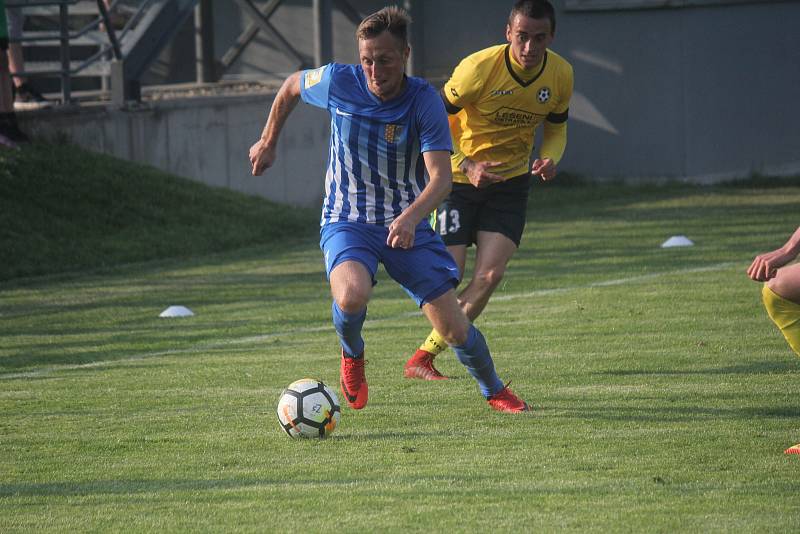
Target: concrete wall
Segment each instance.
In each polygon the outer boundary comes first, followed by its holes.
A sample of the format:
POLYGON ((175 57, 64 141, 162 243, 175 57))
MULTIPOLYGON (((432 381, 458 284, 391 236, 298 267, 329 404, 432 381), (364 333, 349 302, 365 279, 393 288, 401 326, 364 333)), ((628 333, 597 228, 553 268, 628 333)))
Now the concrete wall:
MULTIPOLYGON (((682 7, 659 9, 572 9, 558 0, 558 28, 553 48, 573 63, 577 83, 571 108, 568 149, 559 169, 599 180, 608 179, 648 182, 676 179, 702 183, 747 176, 753 173, 783 175, 800 173, 800 99, 796 98, 800 84, 800 1, 684 0, 671 3, 682 7)), ((265 178, 250 178, 246 151, 259 135, 273 96, 257 95, 156 102, 131 111, 88 109, 20 115, 24 126, 30 131, 51 135, 60 130, 83 146, 152 165, 189 178, 293 204, 318 205, 322 194, 328 130, 326 113, 301 104, 296 108, 281 142, 278 164, 265 178)), ((414 0, 416 55, 421 74, 440 84, 464 55, 503 40, 509 1, 457 0, 414 0)), ((233 79, 277 79, 298 67, 269 38, 259 34, 226 75, 233 79)), ((303 55, 311 56, 313 38, 310 0, 285 0, 271 20, 303 55)), ((232 2, 214 2, 216 49, 220 57, 249 22, 232 2)), ((334 53, 338 62, 357 61, 352 23, 336 12, 334 16, 334 53)), ((364 13, 384 6, 384 1, 351 0, 364 13)), ((602 5, 635 5, 636 0, 603 0, 602 5)))
MULTIPOLYGON (((800 82, 800 1, 690 0, 585 0, 552 0, 558 11, 557 35, 553 48, 573 63, 576 75, 576 92, 571 108, 568 149, 561 168, 597 179, 655 180, 670 179, 708 182, 755 173, 780 174, 800 173, 800 100, 796 96, 800 82), (657 5, 673 7, 646 10, 657 5)), ((505 41, 504 31, 511 0, 411 0, 416 22, 411 26, 418 43, 415 52, 420 74, 440 84, 462 57, 475 50, 505 41)), ((297 67, 268 37, 259 35, 225 75, 233 79, 279 77, 297 67)), ((310 57, 313 49, 310 0, 286 0, 274 14, 276 24, 300 51, 310 57)), ((236 9, 226 12, 215 6, 217 51, 221 56, 248 21, 236 9)), ((357 61, 352 23, 334 11, 334 57, 341 62, 357 61)), ((363 13, 373 12, 388 3, 382 0, 350 0, 363 13)))
POLYGON ((20 115, 22 128, 36 136, 52 139, 65 138, 85 148, 129 160, 148 164, 177 175, 193 179, 213 186, 224 187, 294 205, 315 206, 320 204, 323 190, 329 130, 327 112, 299 104, 282 135, 276 165, 259 178, 251 175, 248 154, 249 148, 260 136, 273 95, 251 95, 207 98, 198 98, 147 103, 130 110, 116 110, 101 106, 68 110, 58 109, 20 115))
POLYGON ((698 183, 756 173, 773 174, 800 173, 800 100, 796 97, 800 84, 800 32, 796 31, 800 15, 800 2, 746 4, 680 9, 565 13, 558 44, 574 64, 577 75, 576 123, 572 124, 568 162, 570 170, 596 177, 684 178, 698 183))

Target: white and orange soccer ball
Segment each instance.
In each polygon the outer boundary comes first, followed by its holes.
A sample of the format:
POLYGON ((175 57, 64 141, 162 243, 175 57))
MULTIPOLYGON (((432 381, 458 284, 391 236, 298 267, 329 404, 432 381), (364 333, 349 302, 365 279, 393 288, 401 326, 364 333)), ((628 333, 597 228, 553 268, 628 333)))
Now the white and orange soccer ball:
POLYGON ((305 378, 293 382, 283 390, 277 405, 277 415, 282 428, 292 438, 300 437, 307 438, 325 438, 333 432, 339 421, 341 414, 341 408, 336 394, 320 380, 305 378))

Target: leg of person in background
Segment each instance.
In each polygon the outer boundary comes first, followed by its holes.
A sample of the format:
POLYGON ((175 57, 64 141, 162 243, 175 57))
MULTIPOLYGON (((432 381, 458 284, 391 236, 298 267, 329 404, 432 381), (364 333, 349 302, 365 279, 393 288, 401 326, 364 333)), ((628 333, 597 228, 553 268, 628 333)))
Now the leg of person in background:
POLYGON ((5 0, 0 0, 0 145, 9 148, 19 148, 19 144, 29 141, 27 136, 19 130, 13 108, 12 83, 9 69, 7 53, 8 47, 8 40, 6 19, 5 0))
MULTIPOLYGON (((22 44, 18 41, 23 37, 24 16, 20 7, 6 8, 9 41, 8 52, 8 60, 11 73, 24 72, 25 68, 22 44)), ((25 110, 38 109, 51 106, 52 102, 48 100, 23 76, 13 76, 14 110, 25 110)))
POLYGON ((765 307, 769 316, 779 329, 794 352, 800 357, 800 263, 778 269, 776 276, 763 285, 762 296, 765 307))
MULTIPOLYGON (((115 31, 119 31, 124 28, 128 21, 128 16, 116 9, 111 0, 104 0, 104 5, 107 11, 112 26, 115 31)), ((102 22, 99 27, 100 31, 105 31, 105 26, 102 22)))
MULTIPOLYGON (((492 294, 502 279, 509 261, 517 249, 516 244, 504 235, 494 232, 478 232, 476 247, 477 249, 473 276, 467 286, 460 292, 458 299, 462 309, 470 321, 474 322, 486 306, 492 294)), ((420 378, 428 380, 440 380, 445 378, 433 365, 434 359, 448 346, 442 336, 434 329, 405 365, 403 374, 408 378, 420 378)), ((465 245, 448 246, 448 250, 456 261, 461 276, 463 276, 467 253, 465 245)))
MULTIPOLYGON (((793 351, 800 357, 800 263, 778 269, 776 276, 762 286, 762 299, 769 316, 781 332, 793 351)), ((800 443, 785 450, 785 454, 800 454, 800 443)))

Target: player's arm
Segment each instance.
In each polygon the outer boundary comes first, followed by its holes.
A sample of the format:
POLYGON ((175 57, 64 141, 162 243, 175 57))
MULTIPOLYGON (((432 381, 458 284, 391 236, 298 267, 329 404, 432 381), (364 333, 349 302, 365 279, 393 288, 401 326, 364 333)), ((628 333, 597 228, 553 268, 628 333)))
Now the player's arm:
MULTIPOLYGON (((448 124, 449 122, 451 132, 454 131, 453 123, 457 120, 455 116, 463 109, 459 106, 451 102, 446 95, 447 85, 441 89, 439 94, 448 114, 448 124)), ((459 140, 455 136, 451 136, 453 147, 453 152, 450 157, 451 161, 457 166, 468 157, 460 150, 459 140)))
POLYGON ((562 71, 559 90, 560 105, 547 116, 544 122, 542 144, 540 151, 540 157, 533 162, 531 170, 532 174, 541 176, 544 181, 549 180, 555 177, 557 170, 557 166, 564 154, 567 142, 567 123, 569 106, 573 91, 573 73, 571 67, 562 71))
POLYGON ((558 165, 565 151, 567 139, 567 134, 566 111, 563 122, 551 122, 548 117, 543 126, 543 133, 542 146, 540 150, 540 158, 535 159, 532 165, 531 172, 532 174, 541 176, 543 180, 547 181, 555 177, 558 165))
MULTIPOLYGON (((451 124, 457 120, 455 116, 465 107, 469 113, 470 106, 479 100, 484 89, 485 75, 480 63, 470 56, 461 61, 454 70, 450 78, 441 90, 440 95, 446 109, 451 126, 451 132, 457 131, 451 124)), ((453 167, 457 168, 467 176, 473 186, 480 188, 503 180, 503 177, 491 172, 492 168, 501 165, 501 162, 481 162, 472 160, 460 147, 460 138, 452 136, 453 152, 451 159, 453 167)))
POLYGON ((450 151, 432 150, 423 153, 423 158, 429 178, 429 182, 420 194, 406 210, 390 224, 387 244, 394 248, 411 248, 414 243, 415 229, 422 219, 426 217, 447 197, 452 187, 452 173, 450 163, 450 151))
MULTIPOLYGON (((503 181, 503 177, 490 172, 491 168, 501 165, 501 162, 478 162, 469 158, 461 151, 459 139, 452 135, 453 153, 450 157, 451 162, 456 165, 458 169, 466 175, 474 186, 480 188, 496 182, 503 181)), ((451 124, 456 120, 455 115, 459 113, 462 108, 451 102, 446 95, 447 86, 439 92, 448 113, 448 121, 451 126, 451 131, 455 131, 451 124)))
POLYGON ((262 174, 264 170, 272 166, 276 158, 277 141, 288 117, 300 99, 301 89, 301 72, 297 71, 289 76, 284 82, 278 92, 273 103, 266 123, 260 138, 249 150, 249 158, 252 165, 252 172, 254 176, 262 174))
POLYGON ((757 256, 748 269, 747 273, 750 278, 756 281, 766 281, 774 277, 777 273, 777 269, 785 265, 796 258, 800 253, 800 226, 787 241, 783 246, 773 251, 763 254, 757 256))

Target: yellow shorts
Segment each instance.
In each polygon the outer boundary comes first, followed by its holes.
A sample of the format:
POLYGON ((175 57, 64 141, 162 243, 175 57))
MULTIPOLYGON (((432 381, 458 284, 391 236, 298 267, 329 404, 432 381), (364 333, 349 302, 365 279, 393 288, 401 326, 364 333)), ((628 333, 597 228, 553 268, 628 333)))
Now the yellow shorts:
POLYGON ((794 352, 800 357, 800 304, 788 300, 778 295, 764 283, 762 290, 762 299, 768 314, 772 320, 778 327, 794 352))

